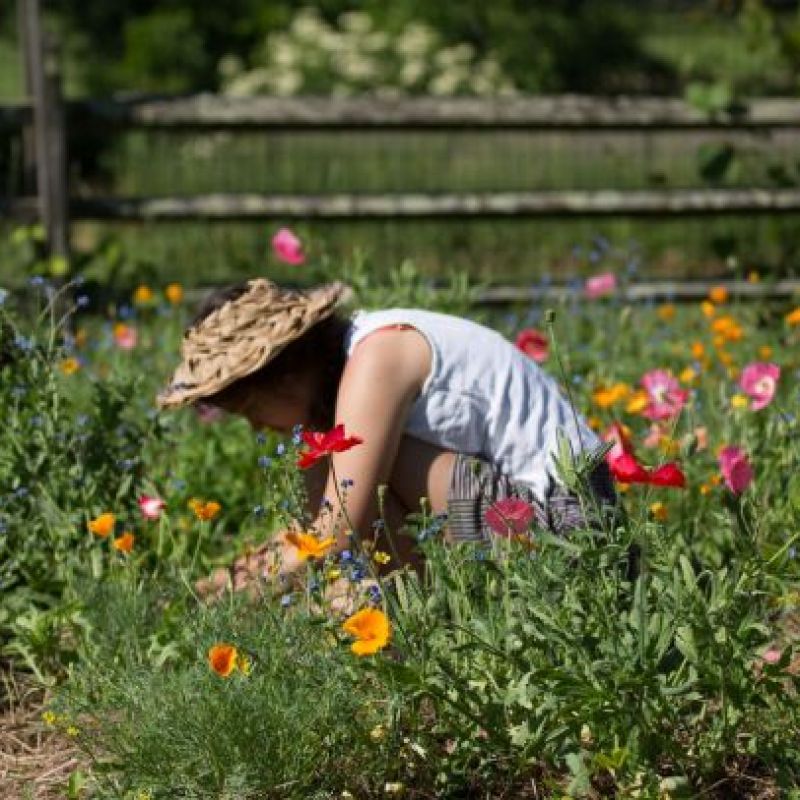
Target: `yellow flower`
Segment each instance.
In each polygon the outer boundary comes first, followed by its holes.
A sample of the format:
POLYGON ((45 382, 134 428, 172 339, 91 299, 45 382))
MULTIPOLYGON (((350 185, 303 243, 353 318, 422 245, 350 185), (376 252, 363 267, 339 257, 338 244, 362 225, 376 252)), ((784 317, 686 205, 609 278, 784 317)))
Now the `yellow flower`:
POLYGON ((698 376, 698 374, 693 367, 686 367, 679 375, 679 379, 682 383, 689 384, 693 383, 698 376))
POLYGON ((116 519, 114 513, 104 513, 87 523, 89 531, 101 538, 107 538, 113 530, 116 519))
POLYGON ((721 349, 718 353, 718 357, 721 363, 727 367, 730 367, 733 363, 733 355, 721 349))
POLYGON ((632 394, 626 406, 626 410, 628 413, 635 414, 641 413, 649 404, 649 396, 645 390, 638 390, 632 394))
POLYGON ((748 272, 747 281, 751 284, 756 284, 760 282, 760 275, 756 270, 752 270, 748 272))
POLYGON ((658 445, 659 449, 668 456, 676 455, 679 451, 680 447, 680 443, 671 437, 669 436, 662 436, 659 440, 658 445))
POLYGON ((373 558, 377 564, 381 565, 385 565, 387 564, 392 560, 389 554, 383 551, 376 551, 373 558))
POLYGON ((145 305, 150 303, 153 301, 154 295, 153 291, 148 285, 141 285, 134 291, 133 298, 133 302, 138 305, 145 305))
POLYGON ((676 310, 674 305, 668 303, 660 306, 657 312, 659 318, 663 321, 668 322, 672 320, 675 316, 676 310))
POLYGON ((73 374, 79 370, 81 366, 80 362, 77 358, 69 357, 60 362, 60 369, 63 374, 68 376, 73 374))
POLYGON ((740 373, 739 369, 735 366, 732 365, 727 367, 727 374, 730 380, 735 380, 738 378, 740 373))
POLYGON ((718 305, 725 303, 728 299, 728 290, 723 286, 715 286, 710 289, 709 294, 709 300, 713 303, 718 305))
POLYGON ((773 348, 767 345, 759 346, 758 352, 759 358, 766 361, 771 359, 773 355, 773 348))
POLYGON ((240 671, 243 675, 248 676, 251 674, 253 666, 252 660, 247 656, 239 653, 237 663, 240 671))
POLYGON ((286 534, 286 540, 296 548, 298 556, 303 560, 310 558, 322 558, 327 552, 335 543, 335 537, 327 537, 322 540, 311 534, 290 532, 286 534))
POLYGON ((716 308, 712 302, 708 301, 703 301, 701 304, 701 311, 708 319, 714 316, 716 312, 716 308))
POLYGON ((235 646, 225 643, 219 643, 214 645, 209 649, 207 658, 209 665, 214 672, 221 677, 229 677, 233 671, 237 668, 239 656, 235 646))
POLYGON ((800 306, 786 315, 785 319, 786 323, 790 326, 795 326, 800 325, 800 306))
POLYGON ((71 725, 66 728, 66 734, 71 737, 77 737, 79 734, 79 730, 75 725, 71 725))
POLYGON ((333 567, 327 571, 326 576, 327 580, 332 581, 338 580, 342 574, 341 569, 333 567))
POLYGON ((736 409, 741 409, 749 407, 749 399, 746 395, 740 394, 734 394, 731 399, 731 406, 736 409))
POLYGON ((587 418, 587 422, 590 428, 596 431, 600 430, 603 424, 600 418, 592 415, 587 418))
POLYGON ((382 725, 376 725, 370 732, 370 737, 373 741, 378 742, 385 738, 386 732, 386 728, 382 725))
POLYGON ((692 343, 691 348, 692 357, 696 360, 702 359, 705 354, 705 349, 703 343, 696 341, 692 343))
POLYGON ((183 289, 181 285, 177 283, 171 283, 165 288, 164 293, 167 300, 173 305, 177 305, 181 303, 183 298, 183 289))
POLYGON ((342 627, 345 632, 355 637, 356 641, 351 646, 352 652, 358 656, 371 655, 386 647, 391 637, 391 630, 389 620, 383 611, 373 608, 364 608, 351 616, 343 623, 342 627))
POLYGON ((48 710, 48 711, 43 712, 41 716, 43 721, 48 725, 51 726, 55 725, 59 717, 53 712, 48 710))
POLYGON ((630 491, 631 486, 629 483, 619 482, 616 487, 618 492, 624 494, 630 491))
POLYGON ((113 548, 122 553, 129 554, 133 549, 135 538, 131 532, 127 531, 120 536, 114 539, 112 543, 113 548))
POLYGON ((649 508, 651 515, 657 520, 661 522, 666 521, 668 517, 668 510, 666 505, 662 501, 658 501, 651 504, 649 508))
POLYGON ((593 393, 593 400, 595 404, 605 409, 610 407, 627 398, 632 390, 626 383, 618 382, 609 387, 599 386, 593 393))
POLYGON ((205 501, 194 498, 187 503, 197 518, 203 521, 208 521, 213 519, 217 516, 221 509, 221 505, 215 501, 205 501))

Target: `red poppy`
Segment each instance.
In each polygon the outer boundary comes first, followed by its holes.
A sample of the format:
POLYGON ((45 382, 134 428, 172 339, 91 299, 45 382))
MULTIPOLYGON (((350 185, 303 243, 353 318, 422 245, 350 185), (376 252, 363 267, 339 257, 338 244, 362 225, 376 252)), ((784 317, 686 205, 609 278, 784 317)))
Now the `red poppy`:
POLYGON ((638 462, 633 454, 629 453, 623 453, 623 454, 609 460, 608 464, 612 474, 616 480, 625 483, 648 483, 650 478, 649 474, 643 466, 638 462))
POLYGON ((343 452, 363 442, 361 438, 357 436, 345 437, 344 424, 339 424, 327 432, 320 432, 310 431, 302 433, 302 440, 308 449, 301 452, 297 461, 297 466, 302 469, 306 469, 312 466, 321 459, 335 452, 343 452))
POLYGON ((650 473, 648 482, 653 485, 660 486, 681 488, 685 487, 686 483, 685 475, 673 461, 657 468, 650 473))
POLYGON ((521 534, 527 531, 534 516, 534 508, 524 500, 512 497, 499 500, 492 504, 485 513, 484 518, 487 524, 494 533, 505 538, 510 538, 515 534, 521 534))
POLYGON ((536 362, 541 363, 547 360, 549 352, 549 341, 545 334, 540 331, 533 328, 527 328, 520 331, 517 336, 515 342, 516 347, 536 362))
POLYGON ((624 483, 638 483, 666 487, 683 488, 686 484, 685 476, 676 463, 672 462, 660 466, 653 470, 649 470, 638 461, 634 453, 632 445, 623 426, 615 422, 612 427, 604 436, 605 441, 612 442, 614 446, 606 455, 606 461, 613 476, 618 481, 624 483))

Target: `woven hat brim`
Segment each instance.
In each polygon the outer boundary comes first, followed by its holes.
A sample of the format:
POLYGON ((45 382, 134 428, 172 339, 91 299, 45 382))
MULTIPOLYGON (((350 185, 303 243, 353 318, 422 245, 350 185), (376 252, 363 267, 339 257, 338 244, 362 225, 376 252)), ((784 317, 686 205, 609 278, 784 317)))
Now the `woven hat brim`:
POLYGON ((186 332, 182 345, 182 360, 168 384, 155 400, 161 409, 179 408, 214 395, 262 367, 274 358, 288 345, 321 320, 331 315, 339 304, 349 298, 351 291, 346 285, 338 282, 319 287, 306 293, 286 291, 266 279, 254 279, 243 295, 224 304, 186 332))

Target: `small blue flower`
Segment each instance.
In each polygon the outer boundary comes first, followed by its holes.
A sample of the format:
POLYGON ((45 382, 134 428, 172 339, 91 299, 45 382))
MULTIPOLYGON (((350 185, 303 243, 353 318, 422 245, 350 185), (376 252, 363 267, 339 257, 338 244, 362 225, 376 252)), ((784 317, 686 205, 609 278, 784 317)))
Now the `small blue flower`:
POLYGON ((276 450, 275 451, 277 456, 282 456, 286 452, 286 448, 285 444, 281 442, 276 446, 276 450))
POLYGON ((382 594, 380 588, 377 586, 373 585, 368 588, 368 602, 376 605, 380 603, 382 598, 382 594))
POLYGON ((38 276, 32 276, 28 281, 29 285, 34 287, 38 287, 44 285, 45 281, 44 277, 36 275, 38 276))
POLYGON ((118 308, 117 315, 122 320, 126 320, 131 318, 135 315, 135 311, 130 305, 124 304, 118 308))
POLYGON ((34 349, 35 344, 33 339, 27 338, 21 335, 22 334, 17 334, 14 339, 15 346, 24 352, 29 352, 34 349))
POLYGON ((267 438, 265 433, 261 431, 256 433, 255 437, 257 444, 262 445, 266 444, 267 438))
POLYGON ((272 463, 272 459, 267 456, 263 455, 258 458, 257 462, 259 467, 266 469, 270 467, 272 463))
POLYGON ((8 295, 8 291, 2 288, 0 288, 0 306, 4 305, 7 299, 8 295))
POLYGON ((348 549, 343 549, 340 554, 340 560, 342 564, 346 564, 353 561, 352 552, 348 549))

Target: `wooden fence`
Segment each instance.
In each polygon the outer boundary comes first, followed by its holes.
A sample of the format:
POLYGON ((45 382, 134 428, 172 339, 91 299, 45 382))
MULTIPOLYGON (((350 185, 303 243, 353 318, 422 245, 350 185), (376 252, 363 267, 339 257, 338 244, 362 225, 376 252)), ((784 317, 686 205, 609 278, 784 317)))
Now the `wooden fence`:
POLYGON ((14 219, 42 219, 52 253, 67 255, 71 220, 167 221, 173 220, 449 218, 655 216, 661 217, 800 213, 800 188, 703 188, 624 190, 594 189, 458 192, 335 193, 322 195, 251 193, 220 193, 185 196, 75 196, 67 182, 67 139, 85 133, 111 135, 122 130, 199 131, 320 131, 391 130, 415 132, 440 130, 471 131, 527 130, 536 131, 775 131, 800 129, 800 100, 786 98, 756 99, 715 114, 702 113, 679 99, 638 97, 596 98, 573 96, 552 97, 367 99, 289 98, 236 98, 208 95, 190 97, 63 101, 56 49, 42 34, 39 18, 39 0, 20 0, 20 33, 25 46, 29 103, 0 107, 0 132, 17 131, 24 137, 26 170, 35 165, 35 192, 0 199, 0 214, 14 219))

